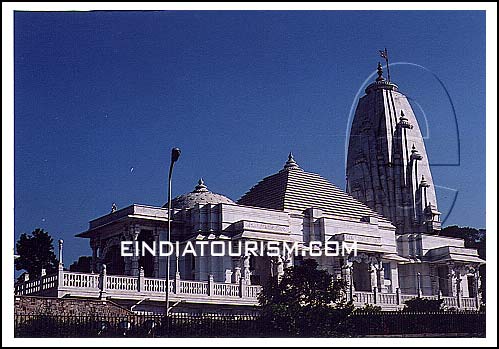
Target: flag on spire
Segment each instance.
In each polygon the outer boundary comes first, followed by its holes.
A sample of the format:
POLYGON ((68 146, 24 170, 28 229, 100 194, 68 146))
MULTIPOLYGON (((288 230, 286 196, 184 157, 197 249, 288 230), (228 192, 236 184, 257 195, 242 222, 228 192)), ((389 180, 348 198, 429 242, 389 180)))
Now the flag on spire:
POLYGON ((379 50, 380 56, 385 59, 388 59, 388 55, 386 47, 384 51, 383 50, 379 50))

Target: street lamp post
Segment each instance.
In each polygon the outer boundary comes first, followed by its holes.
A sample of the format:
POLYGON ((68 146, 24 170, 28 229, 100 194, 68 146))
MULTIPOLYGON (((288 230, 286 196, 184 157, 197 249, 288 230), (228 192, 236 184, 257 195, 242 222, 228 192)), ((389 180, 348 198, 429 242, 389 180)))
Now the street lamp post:
MULTIPOLYGON (((172 174, 174 164, 178 159, 181 152, 179 148, 173 148, 171 154, 171 159, 169 171, 168 182, 168 209, 167 232, 167 241, 171 242, 170 241, 171 237, 171 218, 172 214, 171 201, 171 196, 172 174)), ((170 272, 170 255, 167 256, 166 271, 166 282, 165 291, 166 295, 165 304, 165 315, 168 322, 169 310, 169 294, 170 272)))

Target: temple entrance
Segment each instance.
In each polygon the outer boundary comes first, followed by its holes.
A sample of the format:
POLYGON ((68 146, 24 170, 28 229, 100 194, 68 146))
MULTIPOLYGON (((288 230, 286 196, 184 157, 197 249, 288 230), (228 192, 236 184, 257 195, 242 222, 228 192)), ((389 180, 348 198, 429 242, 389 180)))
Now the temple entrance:
POLYGON ((437 271, 438 277, 438 281, 439 289, 443 296, 449 296, 449 291, 448 278, 449 280, 448 273, 448 267, 444 265, 442 266, 438 266, 437 271))
POLYGON ((124 275, 124 260, 120 252, 120 245, 115 245, 111 246, 105 255, 104 260, 104 264, 106 264, 106 273, 113 275, 124 275))
POLYGON ((250 256, 250 265, 251 277, 250 277, 252 285, 265 285, 268 281, 271 274, 271 266, 270 257, 250 256))
POLYGON ((472 275, 468 275, 467 277, 468 295, 470 297, 476 297, 476 278, 472 275))
POLYGON ((359 263, 355 262, 353 265, 353 281, 354 287, 356 291, 365 291, 372 292, 371 283, 371 279, 369 269, 369 265, 366 263, 359 263))

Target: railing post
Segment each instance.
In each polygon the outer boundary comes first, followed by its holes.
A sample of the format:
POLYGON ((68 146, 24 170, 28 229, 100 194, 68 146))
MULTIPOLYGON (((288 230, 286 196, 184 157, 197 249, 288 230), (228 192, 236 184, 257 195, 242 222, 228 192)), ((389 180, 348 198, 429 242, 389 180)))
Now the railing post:
POLYGON ((246 284, 245 279, 241 277, 239 280, 239 297, 242 298, 244 297, 245 293, 246 284))
POLYGON ((419 271, 417 274, 417 297, 420 298, 422 297, 422 293, 421 280, 421 274, 419 271))
POLYGON ((138 283, 138 291, 141 292, 145 291, 144 271, 144 268, 141 266, 139 270, 138 283))
POLYGON ((102 299, 106 299, 106 290, 107 272, 107 268, 106 264, 103 264, 102 266, 102 270, 100 276, 100 283, 99 281, 100 287, 100 293, 99 298, 102 299))
POLYGON ((400 288, 397 287, 396 290, 396 295, 397 305, 401 305, 401 295, 400 288))
MULTIPOLYGON (((180 284, 181 280, 180 277, 180 273, 176 273, 175 276, 174 283, 174 292, 175 294, 179 294, 180 292, 180 284)), ((169 287, 168 284, 167 287, 169 287)))
POLYGON ((214 283, 214 279, 212 274, 210 274, 208 280, 208 285, 207 289, 208 293, 208 296, 212 296, 214 292, 213 293, 214 283))
POLYGON ((377 287, 373 287, 373 303, 376 304, 378 303, 378 289, 377 287))

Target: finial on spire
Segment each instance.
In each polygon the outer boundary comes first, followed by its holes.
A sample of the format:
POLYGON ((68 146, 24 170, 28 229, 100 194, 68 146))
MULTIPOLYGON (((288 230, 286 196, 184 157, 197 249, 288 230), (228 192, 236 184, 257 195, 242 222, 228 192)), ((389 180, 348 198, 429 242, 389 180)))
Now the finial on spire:
POLYGON ((391 82, 390 76, 389 65, 388 53, 386 48, 385 47, 384 51, 380 50, 379 51, 381 57, 385 59, 387 67, 388 78, 388 82, 391 82))
POLYGON ((383 81, 385 80, 383 76, 382 77, 383 71, 382 66, 380 62, 378 62, 377 72, 378 76, 376 80, 377 81, 383 81))
POLYGON ((290 152, 288 156, 288 159, 284 166, 284 169, 298 169, 299 167, 295 160, 294 159, 292 152, 290 152))
POLYGON ((196 186, 194 191, 197 192, 201 192, 208 191, 207 187, 204 183, 203 179, 201 177, 198 182, 198 185, 196 186))

